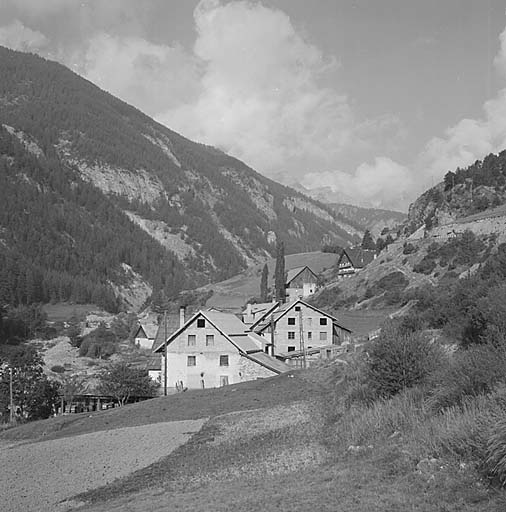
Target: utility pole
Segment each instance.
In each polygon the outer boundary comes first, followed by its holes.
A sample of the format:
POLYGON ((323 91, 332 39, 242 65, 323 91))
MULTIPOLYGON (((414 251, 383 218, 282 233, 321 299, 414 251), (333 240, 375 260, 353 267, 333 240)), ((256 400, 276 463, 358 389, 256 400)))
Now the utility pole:
POLYGON ((167 396, 167 342, 167 312, 165 309, 164 314, 164 396, 167 396))
POLYGON ((271 354, 274 358, 275 354, 275 334, 274 330, 275 328, 275 324, 273 315, 271 314, 270 322, 271 340, 271 354))
POLYGON ((10 373, 10 422, 13 423, 14 421, 14 410, 13 391, 13 376, 12 367, 9 367, 10 373))
POLYGON ((305 370, 307 364, 306 359, 306 353, 304 341, 303 321, 302 312, 302 308, 303 307, 299 306, 299 326, 300 348, 301 352, 302 350, 303 362, 303 367, 305 370))

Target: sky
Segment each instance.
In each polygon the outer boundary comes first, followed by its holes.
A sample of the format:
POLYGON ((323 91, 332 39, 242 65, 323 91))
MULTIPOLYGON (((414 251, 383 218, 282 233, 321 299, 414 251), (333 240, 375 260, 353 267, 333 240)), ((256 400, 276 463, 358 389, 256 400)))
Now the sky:
POLYGON ((268 177, 313 188, 329 187, 353 203, 404 211, 419 194, 440 180, 447 171, 466 166, 490 153, 506 149, 506 1, 497 0, 193 0, 0 0, 0 44, 17 50, 33 52, 58 61, 188 138, 219 147, 268 177))

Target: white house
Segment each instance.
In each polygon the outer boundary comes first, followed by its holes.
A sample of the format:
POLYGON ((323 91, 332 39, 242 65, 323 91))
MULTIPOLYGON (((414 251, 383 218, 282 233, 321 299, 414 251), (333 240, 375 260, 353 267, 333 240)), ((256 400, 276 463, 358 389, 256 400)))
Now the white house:
POLYGON ((265 339, 254 332, 250 332, 247 326, 234 315, 211 309, 198 312, 185 322, 182 316, 180 327, 169 335, 166 341, 162 338, 153 348, 153 352, 161 355, 161 381, 164 382, 164 361, 165 343, 167 344, 167 381, 170 388, 180 385, 186 388, 206 388, 217 387, 279 374, 292 369, 288 366, 265 352, 265 339))
POLYGON ((152 349, 153 344, 157 331, 158 327, 154 324, 140 323, 134 336, 135 343, 137 347, 150 350, 152 349))
POLYGON ((271 354, 286 361, 297 360, 310 356, 314 359, 323 357, 328 358, 333 357, 335 353, 342 350, 342 345, 348 344, 351 339, 351 330, 341 325, 335 317, 316 307, 299 299, 285 304, 250 326, 252 330, 264 338, 264 348, 271 354))

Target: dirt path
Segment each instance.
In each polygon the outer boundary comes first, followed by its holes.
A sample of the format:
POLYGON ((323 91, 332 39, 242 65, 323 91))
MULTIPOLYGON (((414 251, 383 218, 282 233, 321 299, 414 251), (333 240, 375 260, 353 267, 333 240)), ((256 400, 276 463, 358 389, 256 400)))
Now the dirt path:
POLYGON ((98 487, 146 466, 167 455, 187 440, 191 434, 199 430, 206 419, 159 423, 98 432, 60 439, 28 444, 0 444, 0 490, 2 512, 41 512, 61 510, 57 505, 60 501, 82 492, 98 487))

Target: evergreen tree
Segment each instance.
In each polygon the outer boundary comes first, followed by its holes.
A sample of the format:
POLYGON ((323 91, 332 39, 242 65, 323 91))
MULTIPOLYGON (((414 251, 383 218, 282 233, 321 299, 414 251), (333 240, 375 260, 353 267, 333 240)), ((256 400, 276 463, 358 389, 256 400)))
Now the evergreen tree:
POLYGON ((276 300, 284 303, 286 299, 286 292, 285 269, 285 255, 284 242, 280 241, 277 245, 277 251, 275 271, 275 286, 276 300))
POLYGON ((263 268, 262 273, 260 287, 260 297, 262 302, 266 302, 268 299, 268 267, 266 263, 263 268))
POLYGON ((376 249, 376 245, 369 230, 366 230, 363 237, 361 244, 362 249, 369 250, 374 250, 376 249))

